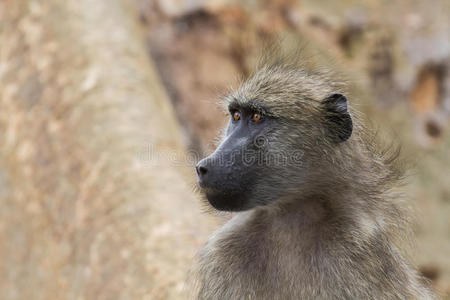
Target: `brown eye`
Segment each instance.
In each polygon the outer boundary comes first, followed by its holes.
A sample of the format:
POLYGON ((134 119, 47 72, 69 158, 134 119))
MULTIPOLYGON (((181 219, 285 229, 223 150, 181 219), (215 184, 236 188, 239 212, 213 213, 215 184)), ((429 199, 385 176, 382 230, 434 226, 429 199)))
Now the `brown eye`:
POLYGON ((233 114, 233 119, 236 121, 240 120, 241 116, 241 113, 239 111, 235 111, 233 114))
POLYGON ((259 113, 254 113, 252 117, 252 120, 256 122, 260 121, 262 117, 263 116, 259 113))

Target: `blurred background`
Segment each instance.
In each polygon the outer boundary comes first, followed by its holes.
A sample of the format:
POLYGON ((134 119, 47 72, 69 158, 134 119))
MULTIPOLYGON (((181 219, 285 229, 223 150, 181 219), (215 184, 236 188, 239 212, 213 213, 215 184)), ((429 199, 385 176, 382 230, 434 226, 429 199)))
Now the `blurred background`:
POLYGON ((228 118, 218 107, 220 96, 249 74, 263 44, 284 40, 305 45, 302 58, 312 65, 336 69, 351 82, 350 102, 366 115, 374 126, 389 133, 403 145, 404 154, 415 165, 403 189, 416 215, 412 226, 416 239, 409 255, 444 299, 450 299, 450 4, 447 0, 366 0, 362 1, 298 0, 46 0, 2 0, 0 8, 0 299, 187 299, 185 281, 196 251, 225 217, 206 213, 196 192, 193 166, 196 160, 212 150, 220 129, 228 118))

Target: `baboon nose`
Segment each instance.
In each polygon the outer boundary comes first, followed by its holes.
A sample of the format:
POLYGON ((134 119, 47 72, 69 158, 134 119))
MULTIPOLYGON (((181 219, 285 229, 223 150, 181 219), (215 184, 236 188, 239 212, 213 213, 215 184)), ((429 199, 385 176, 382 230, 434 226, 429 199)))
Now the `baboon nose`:
POLYGON ((196 171, 198 176, 201 177, 205 175, 208 171, 206 167, 201 165, 200 162, 196 167, 196 171))

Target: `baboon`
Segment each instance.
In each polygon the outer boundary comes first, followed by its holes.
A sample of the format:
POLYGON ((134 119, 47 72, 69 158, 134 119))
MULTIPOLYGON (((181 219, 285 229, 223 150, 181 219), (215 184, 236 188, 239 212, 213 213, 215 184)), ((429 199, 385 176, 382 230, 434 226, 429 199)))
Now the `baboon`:
POLYGON ((395 190, 404 173, 395 147, 382 147, 375 133, 362 124, 358 115, 348 104, 346 84, 327 71, 305 68, 293 59, 280 58, 263 64, 235 90, 225 97, 225 104, 230 114, 230 120, 220 144, 213 154, 201 160, 196 167, 200 189, 211 206, 220 211, 236 212, 234 216, 211 237, 199 254, 199 262, 195 269, 198 289, 197 299, 433 299, 434 295, 416 270, 407 260, 401 250, 401 246, 408 235, 408 211, 395 190))

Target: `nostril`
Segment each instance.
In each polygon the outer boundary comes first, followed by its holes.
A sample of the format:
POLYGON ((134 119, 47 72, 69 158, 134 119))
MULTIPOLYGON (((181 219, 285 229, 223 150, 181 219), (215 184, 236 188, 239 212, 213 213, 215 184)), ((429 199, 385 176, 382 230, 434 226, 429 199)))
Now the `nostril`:
POLYGON ((198 175, 201 176, 205 175, 207 172, 207 168, 206 168, 202 166, 197 166, 196 169, 198 175))

